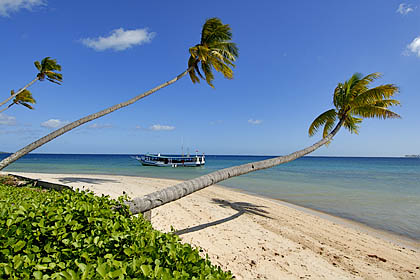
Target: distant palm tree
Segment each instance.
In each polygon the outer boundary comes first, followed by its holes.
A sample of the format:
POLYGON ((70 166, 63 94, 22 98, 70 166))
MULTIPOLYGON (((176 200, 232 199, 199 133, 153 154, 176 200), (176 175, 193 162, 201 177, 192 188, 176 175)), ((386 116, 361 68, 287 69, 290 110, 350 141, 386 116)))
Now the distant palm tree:
POLYGON ((13 90, 11 91, 11 95, 15 95, 15 99, 14 99, 12 103, 6 107, 0 110, 0 114, 1 113, 15 104, 22 105, 32 110, 35 109, 29 104, 35 104, 36 102, 31 93, 29 90, 24 90, 19 93, 16 96, 13 90))
POLYGON ((400 118, 400 116, 388 109, 389 106, 400 105, 399 101, 390 98, 398 91, 398 87, 392 84, 387 84, 372 88, 368 88, 369 84, 379 77, 380 73, 374 73, 364 77, 357 73, 344 83, 339 83, 334 92, 333 101, 335 108, 327 111, 316 118, 310 126, 309 131, 310 136, 314 135, 320 127, 324 126, 322 139, 311 146, 288 155, 227 168, 213 172, 208 174, 152 193, 143 197, 136 198, 131 201, 127 202, 133 214, 143 213, 159 206, 178 199, 199 190, 227 179, 249 173, 255 171, 273 167, 285 163, 289 162, 308 154, 331 141, 338 131, 343 126, 352 133, 358 133, 358 126, 364 118, 400 118))
MULTIPOLYGON (((62 83, 62 74, 55 72, 57 71, 61 71, 61 65, 57 64, 56 60, 49 57, 45 57, 41 62, 35 61, 34 63, 39 72, 34 80, 33 80, 18 91, 13 93, 12 95, 2 102, 0 103, 0 107, 4 105, 37 81, 39 80, 42 81, 46 79, 51 82, 58 84, 62 83)), ((1 112, 5 110, 4 108, 1 112)))
MULTIPOLYGON (((59 136, 83 124, 103 116, 134 103, 139 100, 177 81, 189 73, 193 83, 200 81, 197 75, 206 80, 209 85, 213 87, 212 82, 214 78, 212 71, 213 67, 217 71, 222 73, 227 79, 233 79, 233 72, 231 68, 238 55, 238 49, 235 43, 231 42, 232 35, 230 26, 222 23, 220 19, 216 18, 212 18, 207 20, 203 26, 202 33, 201 43, 189 49, 191 55, 188 61, 188 69, 171 80, 160 85, 127 101, 118 104, 101 111, 82 118, 63 127, 47 135, 28 145, 0 162, 0 171, 4 168, 21 157, 39 147, 59 136), (200 63, 204 74, 204 77, 199 70, 200 63)), ((47 78, 53 79, 46 74, 47 78)))

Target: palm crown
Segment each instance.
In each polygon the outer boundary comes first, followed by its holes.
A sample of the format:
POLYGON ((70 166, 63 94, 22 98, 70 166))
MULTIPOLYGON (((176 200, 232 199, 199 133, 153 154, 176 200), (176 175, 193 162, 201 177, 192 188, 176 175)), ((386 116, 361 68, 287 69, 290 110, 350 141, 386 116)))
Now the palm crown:
MULTIPOLYGON (((31 93, 29 90, 24 90, 18 94, 14 99, 12 104, 9 105, 9 107, 15 104, 22 105, 30 109, 35 109, 29 104, 35 104, 36 102, 31 93)), ((11 94, 12 95, 14 95, 14 91, 12 89, 11 94)))
POLYGON ((212 83, 214 76, 212 72, 213 68, 223 74, 225 78, 232 79, 233 77, 233 71, 230 67, 235 67, 234 63, 238 55, 238 49, 235 43, 231 42, 232 35, 230 26, 222 23, 220 19, 216 18, 212 18, 207 20, 203 26, 200 43, 189 49, 190 56, 187 67, 192 68, 189 72, 190 77, 193 83, 200 82, 199 76, 207 82, 212 87, 214 87, 212 83), (199 64, 201 64, 201 69, 204 74, 200 73, 199 64))
POLYGON ((54 83, 59 84, 62 82, 62 74, 54 72, 57 71, 61 71, 61 65, 57 64, 56 60, 49 57, 45 57, 41 62, 37 61, 34 62, 35 65, 39 72, 37 76, 41 81, 45 79, 49 81, 54 83))
POLYGON ((331 132, 334 125, 337 120, 342 121, 343 126, 351 132, 358 134, 359 125, 364 118, 400 118, 400 116, 387 108, 401 103, 397 100, 391 98, 399 91, 398 87, 392 84, 381 85, 373 88, 369 88, 370 83, 380 77, 381 73, 373 73, 364 77, 359 73, 355 73, 351 78, 343 83, 338 84, 334 92, 333 102, 335 109, 328 110, 317 117, 312 123, 309 128, 309 135, 312 136, 323 126, 323 139, 331 132))

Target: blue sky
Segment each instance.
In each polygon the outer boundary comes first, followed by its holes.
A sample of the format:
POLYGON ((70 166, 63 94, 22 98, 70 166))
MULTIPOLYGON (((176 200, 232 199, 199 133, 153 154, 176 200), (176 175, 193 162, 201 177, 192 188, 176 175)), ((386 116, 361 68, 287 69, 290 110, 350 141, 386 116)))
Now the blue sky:
POLYGON ((85 125, 56 139, 35 151, 47 153, 141 153, 149 152, 180 153, 182 143, 192 151, 197 149, 208 154, 241 154, 274 155, 285 154, 307 146, 319 139, 319 135, 309 139, 307 131, 312 120, 322 112, 332 107, 332 94, 335 86, 357 72, 365 73, 382 72, 384 77, 377 83, 393 83, 399 85, 402 106, 394 109, 404 118, 396 120, 365 120, 358 135, 353 135, 342 129, 331 144, 316 151, 313 155, 350 156, 398 156, 420 152, 420 82, 420 0, 404 1, 308 1, 93 1, 0 0, 0 26, 2 63, 0 79, 0 91, 5 99, 13 88, 17 90, 36 76, 36 70, 32 63, 47 56, 56 58, 63 67, 64 84, 59 86, 46 82, 38 82, 30 88, 37 101, 34 111, 15 105, 0 115, 0 151, 13 152, 50 132, 53 128, 126 100, 172 78, 187 68, 188 48, 199 42, 202 25, 207 18, 218 17, 233 28, 233 38, 240 50, 234 80, 226 80, 217 73, 213 90, 206 83, 192 84, 188 77, 128 107, 85 125))

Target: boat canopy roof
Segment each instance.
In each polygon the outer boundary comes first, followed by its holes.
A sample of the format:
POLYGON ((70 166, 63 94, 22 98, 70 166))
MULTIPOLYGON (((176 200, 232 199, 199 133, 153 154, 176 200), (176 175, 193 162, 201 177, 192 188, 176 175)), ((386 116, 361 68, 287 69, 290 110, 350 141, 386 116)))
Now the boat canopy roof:
POLYGON ((196 156, 197 155, 189 156, 173 156, 167 155, 169 156, 165 156, 154 154, 146 154, 143 156, 150 157, 160 158, 175 159, 184 159, 195 158, 196 156))

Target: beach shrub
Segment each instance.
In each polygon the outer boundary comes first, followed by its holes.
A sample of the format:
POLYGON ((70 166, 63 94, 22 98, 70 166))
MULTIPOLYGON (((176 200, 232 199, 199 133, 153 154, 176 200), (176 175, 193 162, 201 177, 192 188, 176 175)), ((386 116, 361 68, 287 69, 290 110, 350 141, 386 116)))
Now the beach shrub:
POLYGON ((90 192, 65 190, 61 192, 43 190, 35 188, 17 188, 0 184, 0 279, 171 279, 232 279, 232 275, 211 264, 208 258, 201 258, 197 250, 188 244, 182 244, 177 236, 163 233, 153 229, 150 223, 141 217, 133 217, 121 199, 113 200, 106 196, 99 197, 90 192))

